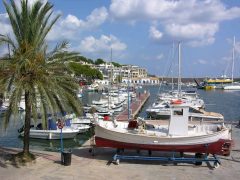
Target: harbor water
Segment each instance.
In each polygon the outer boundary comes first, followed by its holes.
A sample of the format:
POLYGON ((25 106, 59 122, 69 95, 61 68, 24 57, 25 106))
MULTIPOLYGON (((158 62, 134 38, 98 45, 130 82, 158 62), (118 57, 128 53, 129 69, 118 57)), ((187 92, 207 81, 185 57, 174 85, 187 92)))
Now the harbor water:
MULTIPOLYGON (((240 91, 228 91, 218 90, 210 91, 198 90, 199 95, 203 99, 205 103, 205 107, 206 111, 217 112, 223 114, 226 122, 231 121, 240 121, 240 110, 239 112, 240 104, 240 91)), ((0 146, 11 147, 22 148, 23 144, 23 139, 18 136, 19 135, 17 130, 22 126, 23 122, 23 117, 19 116, 20 117, 12 118, 6 130, 4 129, 3 120, 0 116, 0 146)), ((48 141, 50 140, 30 139, 30 148, 32 149, 54 151, 59 151, 60 147, 60 140, 54 140, 48 141)), ((157 93, 161 91, 167 90, 171 87, 164 87, 159 90, 159 86, 145 86, 139 91, 149 91, 151 95, 145 105, 140 112, 139 116, 146 118, 147 117, 145 111, 157 98, 157 93)), ((85 134, 77 135, 74 139, 70 140, 64 140, 64 148, 76 148, 81 146, 84 142, 88 140, 90 135, 87 131, 85 134)), ((90 104, 92 100, 100 99, 101 94, 94 92, 86 92, 85 90, 82 100, 83 104, 90 104)))
MULTIPOLYGON (((199 97, 203 99, 205 103, 205 110, 211 112, 215 112, 219 113, 223 115, 226 122, 229 121, 239 121, 240 119, 240 91, 220 90, 215 90, 207 91, 200 89, 198 91, 199 97)), ((146 118, 147 116, 145 112, 145 111, 157 98, 157 96, 158 92, 167 91, 172 87, 162 86, 164 87, 159 88, 159 86, 143 86, 143 87, 142 91, 146 90, 150 92, 151 96, 150 97, 143 108, 139 116, 144 117, 146 118)))

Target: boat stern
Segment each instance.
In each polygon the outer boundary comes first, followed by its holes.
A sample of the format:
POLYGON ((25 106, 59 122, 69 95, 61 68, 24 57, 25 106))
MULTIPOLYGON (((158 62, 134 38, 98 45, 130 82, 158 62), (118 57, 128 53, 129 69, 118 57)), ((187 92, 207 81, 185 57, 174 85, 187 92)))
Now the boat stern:
POLYGON ((226 156, 230 156, 231 150, 234 143, 234 141, 232 140, 225 140, 223 143, 221 151, 221 155, 226 156))

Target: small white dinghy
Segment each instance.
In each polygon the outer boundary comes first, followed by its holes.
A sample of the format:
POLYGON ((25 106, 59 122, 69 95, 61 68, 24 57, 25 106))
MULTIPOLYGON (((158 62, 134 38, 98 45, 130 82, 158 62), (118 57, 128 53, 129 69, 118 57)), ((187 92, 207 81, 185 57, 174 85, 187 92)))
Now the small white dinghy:
MULTIPOLYGON (((49 129, 47 130, 42 129, 41 123, 36 127, 31 127, 30 132, 30 138, 40 139, 55 140, 60 139, 61 137, 61 129, 58 128, 56 122, 52 120, 49 120, 49 129)), ((72 127, 64 126, 62 129, 62 138, 65 139, 72 139, 79 133, 79 129, 76 128, 76 129, 72 127)), ((24 135, 23 126, 22 128, 18 130, 21 136, 23 137, 24 135)))

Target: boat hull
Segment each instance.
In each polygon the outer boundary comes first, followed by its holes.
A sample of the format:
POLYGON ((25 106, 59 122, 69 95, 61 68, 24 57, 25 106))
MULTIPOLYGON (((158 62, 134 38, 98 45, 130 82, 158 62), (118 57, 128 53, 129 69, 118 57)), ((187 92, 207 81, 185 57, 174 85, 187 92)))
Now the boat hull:
POLYGON ((167 136, 163 137, 159 137, 152 135, 136 134, 119 132, 107 129, 107 128, 96 125, 95 130, 95 142, 97 147, 107 147, 116 148, 145 150, 160 151, 167 151, 186 152, 201 153, 205 153, 223 155, 229 155, 230 153, 231 145, 232 141, 229 137, 229 129, 222 130, 213 134, 196 136, 176 137, 171 137, 167 136))
POLYGON ((228 86, 223 87, 224 90, 240 90, 240 85, 231 85, 233 86, 230 85, 228 86))
MULTIPOLYGON (((29 137, 32 138, 37 139, 41 139, 56 140, 61 138, 61 135, 60 130, 30 130, 30 134, 29 137)), ((78 133, 78 131, 73 131, 75 132, 63 132, 62 134, 62 138, 65 139, 73 139, 78 133)), ((24 132, 23 132, 19 135, 24 136, 24 132)))
POLYGON ((229 139, 228 141, 221 139, 216 142, 200 144, 186 145, 162 145, 144 144, 140 144, 121 142, 112 140, 99 137, 95 137, 95 142, 97 147, 108 147, 120 149, 133 149, 142 150, 161 151, 166 151, 183 152, 202 153, 216 154, 221 155, 227 156, 230 154, 230 150, 226 150, 223 148, 226 144, 230 144, 232 143, 229 139))

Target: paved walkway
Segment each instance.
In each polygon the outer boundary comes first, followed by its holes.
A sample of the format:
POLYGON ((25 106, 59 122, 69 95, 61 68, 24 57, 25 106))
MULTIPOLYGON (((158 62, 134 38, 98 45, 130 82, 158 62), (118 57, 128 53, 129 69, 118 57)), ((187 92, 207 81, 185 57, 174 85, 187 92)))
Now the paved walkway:
MULTIPOLYGON (((218 169, 213 169, 205 163, 201 166, 197 166, 189 164, 181 164, 175 165, 158 162, 132 161, 121 161, 119 166, 111 163, 112 157, 116 152, 116 149, 104 148, 98 148, 93 156, 87 151, 89 150, 88 141, 83 148, 73 149, 72 162, 71 166, 62 166, 60 163, 60 153, 40 151, 34 151, 37 157, 36 161, 25 166, 11 165, 10 163, 3 160, 3 156, 6 156, 8 152, 15 153, 19 151, 18 149, 12 149, 0 148, 0 180, 52 180, 59 180, 63 179, 70 180, 79 180, 77 179, 86 180, 123 180, 127 179, 132 180, 154 180, 162 179, 167 180, 201 180, 205 179, 218 180, 238 180, 240 176, 240 129, 235 128, 233 131, 233 137, 235 140, 235 146, 230 157, 220 157, 222 164, 218 169)), ((135 153, 132 151, 126 151, 126 153, 135 153)), ((153 152, 154 156, 158 152, 153 152)), ((142 153, 148 153, 143 151, 142 153)))

